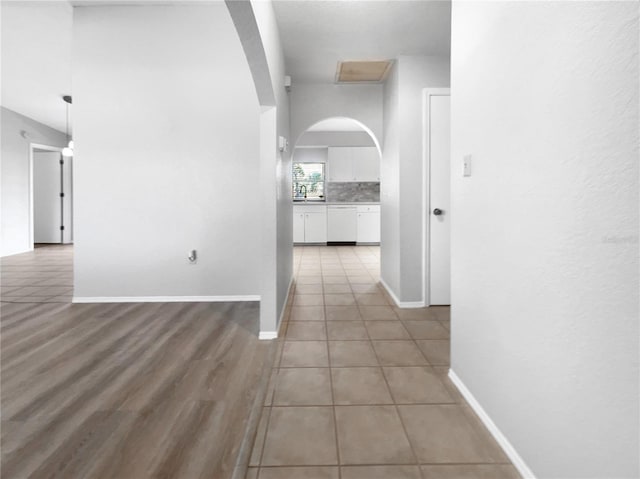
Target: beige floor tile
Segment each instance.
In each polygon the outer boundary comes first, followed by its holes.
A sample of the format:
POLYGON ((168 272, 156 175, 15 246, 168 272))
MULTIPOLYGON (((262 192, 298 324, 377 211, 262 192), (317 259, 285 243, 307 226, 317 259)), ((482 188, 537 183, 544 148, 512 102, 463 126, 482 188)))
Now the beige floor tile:
POLYGON ((255 438, 252 452, 249 463, 249 466, 259 466, 267 427, 270 412, 270 408, 264 406, 263 409, 255 438))
POLYGON ((322 277, 319 275, 298 275, 295 280, 297 285, 298 284, 322 284, 322 277))
POLYGON ((325 294, 324 297, 325 304, 329 306, 348 306, 355 305, 355 299, 353 294, 349 293, 345 293, 341 294, 325 294))
POLYGON ((338 467, 269 467, 269 468, 260 468, 260 479, 339 479, 339 474, 338 467))
POLYGON ((270 420, 267 431, 261 466, 304 465, 337 465, 337 458, 333 411, 331 407, 273 407, 271 413, 270 420))
POLYGON ((325 322, 321 321, 291 321, 288 325, 286 333, 286 338, 290 340, 327 340, 325 322))
POLYGON ((361 294, 382 294, 382 289, 376 284, 366 283, 368 284, 351 284, 351 288, 354 293, 361 294))
POLYGON ((324 341, 285 341, 282 354, 281 363, 281 367, 328 367, 327 343, 324 341))
POLYGON ((352 275, 348 277, 349 282, 352 284, 375 284, 376 280, 369 274, 364 274, 366 275, 352 275))
POLYGON ((333 387, 335 404, 341 405, 393 404, 393 401, 388 389, 384 376, 380 368, 372 367, 360 367, 356 368, 332 368, 331 372, 333 387))
POLYGON ((443 321, 447 321, 450 320, 450 307, 448 306, 433 306, 429 308, 431 312, 435 319, 443 321))
POLYGON ((414 339, 449 339, 449 332, 438 321, 424 320, 406 320, 402 322, 406 328, 414 339))
POLYGON ((346 276, 347 275, 325 275, 322 280, 325 285, 328 284, 348 284, 348 280, 346 276))
POLYGON ((329 340, 369 340, 368 334, 363 321, 328 321, 326 325, 327 329, 327 335, 329 340))
POLYGON ((332 367, 349 367, 372 366, 379 366, 374 352, 369 341, 329 341, 329 348, 331 364, 332 367))
POLYGON ((323 288, 322 284, 297 284, 295 288, 295 294, 323 294, 323 288))
POLYGON ((431 308, 402 308, 394 307, 394 310, 400 319, 407 320, 435 320, 430 309, 431 308))
POLYGON ((452 403, 456 401, 448 394, 446 386, 442 382, 437 374, 429 367, 384 367, 384 373, 393 397, 396 403, 400 404, 435 403, 452 403))
POLYGON ((296 306, 317 306, 324 304, 323 294, 294 294, 294 300, 293 304, 296 306))
POLYGON ((325 319, 323 306, 292 306, 291 311, 290 317, 290 321, 322 321, 325 319))
POLYGON ((341 463, 345 465, 366 464, 410 464, 416 461, 396 410, 395 406, 335 406, 337 432, 341 463))
MULTIPOLYGON (((265 406, 269 406, 272 404, 273 396, 277 379, 278 372, 279 370, 275 367, 271 370, 269 382, 267 387, 267 391, 265 395, 265 399, 264 404, 265 406)), ((279 361, 274 361, 274 366, 279 366, 279 361)))
POLYGON ((369 337, 374 340, 395 339, 412 339, 400 321, 390 321, 378 320, 376 321, 364 321, 369 334, 369 337))
POLYGON ((352 294, 352 287, 347 284, 324 284, 324 294, 352 294))
POLYGON ((273 397, 273 406, 332 405, 331 383, 330 372, 328 368, 284 368, 279 370, 273 397))
POLYGON ((420 469, 419 466, 413 466, 405 465, 403 466, 395 465, 393 466, 347 466, 341 468, 341 475, 342 479, 421 479, 420 469))
POLYGON ((457 405, 408 405, 398 407, 409 438, 420 462, 433 464, 442 463, 478 463, 509 462, 488 432, 476 428, 467 417, 462 407, 457 405))
POLYGON ((356 293, 355 295, 357 303, 360 305, 369 306, 382 306, 389 305, 387 298, 383 294, 379 293, 375 294, 368 294, 356 293))
POLYGON ((448 377, 449 371, 449 366, 433 366, 433 370, 438 376, 441 381, 445 386, 449 394, 455 403, 462 404, 466 404, 466 401, 458 389, 448 377))
POLYGON ((368 320, 396 320, 399 318, 394 311, 391 306, 359 306, 360 312, 363 319, 368 320))
POLYGON ((386 340, 382 341, 373 341, 372 343, 379 361, 382 366, 413 366, 428 365, 428 363, 414 342, 409 340, 386 340))
POLYGON ((416 342, 423 353, 431 365, 449 365, 450 357, 450 344, 449 340, 417 340, 416 342))
POLYGON ((258 473, 259 469, 256 467, 249 467, 247 470, 245 477, 245 479, 257 479, 258 477, 258 473))
MULTIPOLYGON (((479 464, 477 465, 425 465, 421 467, 424 479, 520 479, 521 477, 517 470, 511 465, 497 465, 479 464)), ((343 473, 343 479, 346 479, 343 473)))
POLYGON ((340 475, 337 467, 332 467, 327 466, 323 467, 264 467, 260 469, 260 479, 337 479, 340 475))
POLYGON ((326 318, 327 321, 335 321, 360 320, 362 319, 359 310, 357 306, 325 306, 326 318))

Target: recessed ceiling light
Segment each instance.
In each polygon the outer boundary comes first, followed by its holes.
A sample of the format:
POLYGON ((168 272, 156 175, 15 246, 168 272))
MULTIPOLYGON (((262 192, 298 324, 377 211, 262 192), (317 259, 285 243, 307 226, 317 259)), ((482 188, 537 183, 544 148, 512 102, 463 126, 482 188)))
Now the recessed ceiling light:
POLYGON ((336 77, 336 83, 378 83, 384 81, 392 64, 392 60, 385 60, 383 61, 348 61, 338 62, 336 77))

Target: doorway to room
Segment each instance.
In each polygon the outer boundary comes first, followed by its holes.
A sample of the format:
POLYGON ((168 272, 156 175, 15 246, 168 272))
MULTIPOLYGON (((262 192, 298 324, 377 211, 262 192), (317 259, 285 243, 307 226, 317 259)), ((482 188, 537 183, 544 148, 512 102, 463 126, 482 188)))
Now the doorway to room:
POLYGON ((61 148, 45 145, 31 144, 30 159, 30 242, 33 247, 44 244, 73 244, 73 162, 72 157, 63 157, 61 148))
POLYGON ((380 180, 381 158, 379 144, 369 129, 361 123, 351 118, 333 117, 314 123, 297 139, 293 152, 292 190, 293 210, 293 242, 297 245, 379 245, 381 233, 380 214, 380 180))

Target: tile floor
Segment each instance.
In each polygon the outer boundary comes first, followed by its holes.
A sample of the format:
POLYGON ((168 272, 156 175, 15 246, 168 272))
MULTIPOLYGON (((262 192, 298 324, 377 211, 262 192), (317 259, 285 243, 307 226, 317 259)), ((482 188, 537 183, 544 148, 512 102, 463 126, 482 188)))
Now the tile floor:
POLYGON ((73 291, 73 245, 36 245, 35 249, 31 252, 2 258, 0 269, 0 295, 2 303, 71 303, 73 291))
POLYGON ((397 309, 379 284, 379 247, 296 247, 295 252, 295 288, 281 332, 281 339, 251 457, 246 479, 404 479, 508 479, 520 477, 505 455, 447 378, 449 362, 449 308, 397 309))

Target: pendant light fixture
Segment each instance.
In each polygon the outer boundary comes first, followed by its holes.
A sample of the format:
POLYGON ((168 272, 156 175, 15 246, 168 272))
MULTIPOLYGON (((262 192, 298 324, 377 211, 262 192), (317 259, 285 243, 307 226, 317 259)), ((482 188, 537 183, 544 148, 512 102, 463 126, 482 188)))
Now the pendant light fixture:
POLYGON ((69 132, 69 106, 72 102, 72 97, 68 95, 64 95, 63 99, 66 103, 66 133, 68 144, 67 146, 63 148, 62 153, 63 157, 73 157, 73 148, 74 146, 73 141, 70 137, 69 132))

